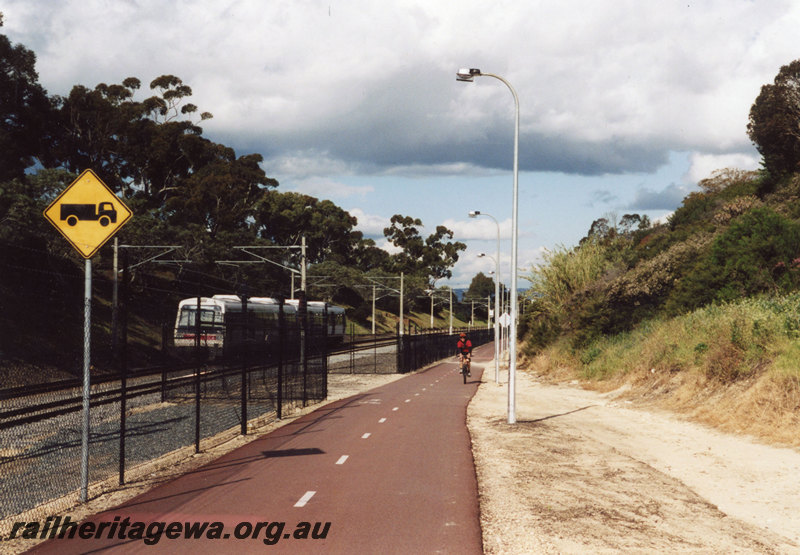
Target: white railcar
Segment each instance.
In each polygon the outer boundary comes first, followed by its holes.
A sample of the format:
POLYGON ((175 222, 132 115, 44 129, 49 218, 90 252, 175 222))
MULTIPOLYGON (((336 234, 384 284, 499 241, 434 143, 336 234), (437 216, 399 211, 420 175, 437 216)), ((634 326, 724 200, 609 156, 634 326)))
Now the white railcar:
MULTIPOLYGON (((242 314, 242 299, 235 295, 215 295, 211 297, 201 297, 199 303, 199 344, 215 351, 231 351, 246 343, 261 346, 271 346, 279 341, 278 318, 281 304, 275 299, 268 297, 251 297, 247 299, 247 315, 242 314)), ((320 336, 324 311, 328 312, 328 324, 327 337, 330 342, 340 342, 344 337, 346 325, 345 309, 317 301, 312 301, 307 303, 310 334, 320 336)), ((198 346, 198 297, 184 299, 179 302, 174 332, 174 346, 179 349, 198 346)), ((282 305, 285 325, 284 339, 287 343, 297 341, 300 323, 298 315, 298 300, 288 300, 282 305)))

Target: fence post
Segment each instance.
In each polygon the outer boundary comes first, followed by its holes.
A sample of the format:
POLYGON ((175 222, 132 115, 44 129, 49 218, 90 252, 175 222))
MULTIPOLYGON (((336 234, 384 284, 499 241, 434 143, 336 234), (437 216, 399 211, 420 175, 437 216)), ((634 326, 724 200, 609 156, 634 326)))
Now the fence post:
POLYGON ((128 249, 123 250, 123 268, 122 301, 123 307, 122 314, 120 362, 121 368, 120 428, 119 476, 119 485, 125 485, 125 480, 126 432, 127 373, 128 371, 127 348, 128 315, 129 301, 128 294, 129 276, 128 249))
POLYGON ((328 369, 327 365, 328 357, 328 335, 329 315, 327 302, 323 306, 323 316, 322 349, 322 361, 323 383, 323 399, 327 399, 328 393, 328 369))
POLYGON ((242 310, 243 315, 242 324, 243 328, 242 332, 241 363, 241 381, 240 385, 241 395, 241 435, 247 435, 247 383, 248 345, 249 321, 247 291, 245 286, 241 294, 242 310))
POLYGON ((402 336, 399 330, 399 324, 396 328, 396 364, 398 373, 405 373, 405 369, 403 365, 403 353, 402 336))
POLYGON ((349 356, 349 366, 350 374, 355 373, 355 359, 354 336, 354 325, 351 321, 350 328, 349 356))
POLYGON ((166 401, 166 397, 167 375, 167 367, 166 365, 162 368, 161 375, 161 401, 162 403, 166 401))
POLYGON ((300 318, 300 353, 303 379, 302 382, 302 405, 304 408, 307 404, 307 373, 308 365, 307 360, 308 350, 307 345, 308 337, 308 316, 306 292, 302 290, 297 293, 298 299, 298 315, 300 318))
POLYGON ((201 297, 197 296, 197 304, 195 328, 196 359, 195 374, 195 452, 200 453, 200 397, 201 363, 201 336, 202 332, 201 317, 201 297))
POLYGON ((277 347, 278 357, 277 380, 277 403, 276 412, 278 421, 282 418, 282 404, 283 382, 283 358, 284 346, 286 342, 285 334, 284 299, 282 296, 278 298, 279 307, 278 318, 278 336, 277 347))

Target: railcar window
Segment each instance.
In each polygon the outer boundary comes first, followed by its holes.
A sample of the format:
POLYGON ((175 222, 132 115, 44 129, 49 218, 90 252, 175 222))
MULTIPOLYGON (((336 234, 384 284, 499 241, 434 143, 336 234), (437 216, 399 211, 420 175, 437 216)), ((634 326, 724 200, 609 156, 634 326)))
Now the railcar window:
MULTIPOLYGON (((200 322, 203 327, 223 328, 221 312, 217 309, 201 309, 200 314, 200 322)), ((197 309, 184 307, 181 311, 179 326, 182 327, 192 328, 196 327, 196 317, 197 309)))

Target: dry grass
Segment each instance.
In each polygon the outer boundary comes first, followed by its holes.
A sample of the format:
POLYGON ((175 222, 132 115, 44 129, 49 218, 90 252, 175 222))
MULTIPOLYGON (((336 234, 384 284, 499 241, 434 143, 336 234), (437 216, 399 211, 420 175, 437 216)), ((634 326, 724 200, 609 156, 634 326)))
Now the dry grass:
POLYGON ((530 369, 538 375, 556 381, 580 379, 591 389, 609 391, 628 383, 627 399, 637 403, 646 403, 683 414, 697 421, 731 432, 748 434, 767 442, 800 447, 800 341, 797 330, 799 297, 778 298, 747 299, 735 304, 710 307, 670 320, 647 322, 632 332, 598 339, 583 349, 573 352, 566 341, 557 343, 529 362, 530 369))
POLYGON ((531 362, 529 369, 539 376, 554 382, 582 379, 584 385, 592 389, 604 392, 618 389, 627 383, 628 389, 621 397, 638 405, 649 405, 684 415, 695 421, 729 432, 750 435, 766 443, 800 447, 800 381, 768 371, 761 371, 757 376, 727 384, 708 377, 701 372, 636 371, 625 375, 618 374, 606 380, 587 380, 574 368, 561 367, 549 369, 546 355, 541 355, 531 362))

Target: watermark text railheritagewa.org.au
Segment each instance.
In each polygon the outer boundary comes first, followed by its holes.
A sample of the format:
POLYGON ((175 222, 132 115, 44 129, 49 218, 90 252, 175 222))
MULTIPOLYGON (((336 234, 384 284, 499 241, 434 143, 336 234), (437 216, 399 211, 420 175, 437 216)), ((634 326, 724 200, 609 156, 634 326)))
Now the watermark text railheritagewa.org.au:
POLYGON ((301 522, 292 527, 278 521, 240 522, 234 525, 216 521, 166 522, 162 521, 152 522, 133 521, 128 517, 115 516, 113 521, 87 522, 73 522, 69 516, 61 517, 47 517, 44 522, 34 521, 26 521, 14 522, 8 536, 1 539, 7 541, 16 539, 39 540, 47 539, 58 540, 70 539, 93 540, 139 540, 148 545, 154 545, 163 540, 189 540, 194 539, 217 540, 259 540, 268 545, 273 545, 282 540, 321 540, 326 538, 330 530, 330 522, 320 523, 301 522))

